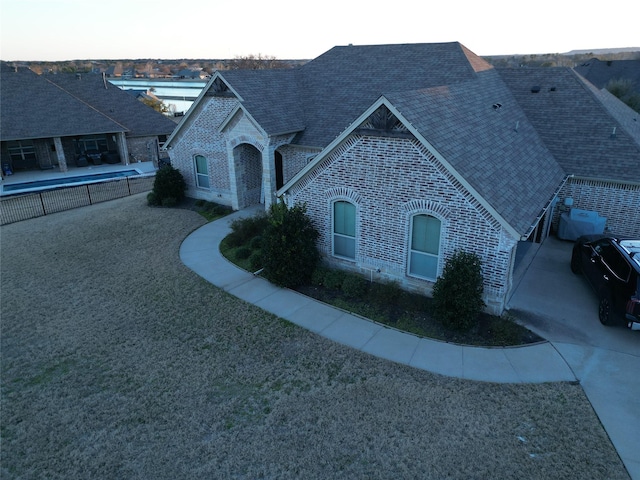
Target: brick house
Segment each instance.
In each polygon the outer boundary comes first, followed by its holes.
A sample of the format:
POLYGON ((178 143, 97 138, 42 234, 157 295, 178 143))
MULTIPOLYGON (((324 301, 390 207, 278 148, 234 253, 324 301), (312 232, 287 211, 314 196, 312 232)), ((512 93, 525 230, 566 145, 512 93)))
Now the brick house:
POLYGON ((81 166, 81 158, 87 150, 97 150, 101 152, 111 152, 110 159, 127 165, 131 158, 141 161, 151 161, 157 164, 159 157, 166 154, 159 148, 176 127, 174 122, 134 98, 126 92, 111 84, 99 74, 51 74, 39 75, 26 68, 12 66, 2 61, 1 70, 1 162, 8 165, 12 171, 58 168, 62 173, 70 167, 81 166))
POLYGON ((173 165, 182 171, 189 186, 189 195, 241 208, 259 202, 267 207, 279 197, 289 204, 304 203, 320 234, 318 245, 328 263, 364 274, 369 278, 398 281, 404 288, 429 294, 448 257, 458 248, 473 252, 482 258, 487 310, 501 314, 511 289, 519 244, 543 241, 557 222, 559 203, 571 195, 576 208, 594 208, 607 215, 611 231, 640 236, 640 126, 634 111, 594 88, 569 69, 546 69, 540 78, 537 70, 498 70, 457 42, 453 43, 336 47, 297 69, 216 72, 167 143, 173 165))

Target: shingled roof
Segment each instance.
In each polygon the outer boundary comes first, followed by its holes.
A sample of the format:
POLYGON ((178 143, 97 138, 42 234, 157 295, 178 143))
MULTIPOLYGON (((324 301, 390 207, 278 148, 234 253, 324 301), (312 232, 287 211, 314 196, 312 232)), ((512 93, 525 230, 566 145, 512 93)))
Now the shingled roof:
MULTIPOLYGON (((474 78, 475 73, 492 67, 456 41, 451 43, 350 46, 337 46, 300 67, 290 69, 268 70, 235 70, 218 73, 240 96, 243 105, 269 135, 294 132, 300 132, 294 143, 307 146, 325 147, 365 110, 385 92, 404 91, 460 82, 474 78)), ((207 88, 211 88, 215 74, 207 88)))
POLYGON ((2 63, 0 82, 0 93, 2 112, 0 123, 1 136, 3 141, 109 133, 126 132, 126 127, 107 117, 85 103, 77 101, 67 92, 26 68, 14 68, 2 63))
POLYGON ((600 92, 569 68, 546 68, 497 69, 507 85, 546 145, 567 174, 593 178, 640 182, 640 115, 610 95, 600 92))
POLYGON ((171 135, 176 125, 172 120, 141 102, 123 90, 112 84, 100 75, 90 74, 63 74, 43 75, 45 79, 61 88, 78 100, 90 105, 104 115, 126 128, 128 137, 133 137, 163 135, 171 135))
POLYGON ((100 75, 92 74, 75 75, 71 74, 39 75, 26 68, 15 68, 2 61, 0 84, 2 104, 1 129, 3 141, 43 138, 105 134, 125 132, 128 137, 164 135, 171 134, 176 124, 163 115, 138 101, 130 95, 109 83, 104 81, 100 75))
POLYGON ((295 69, 268 69, 266 70, 230 70, 222 73, 223 80, 232 86, 241 96, 243 105, 269 135, 276 135, 301 131, 305 129, 305 120, 302 110, 301 96, 298 84, 299 71, 295 69))
POLYGON ((457 42, 450 43, 349 46, 335 47, 302 67, 300 84, 304 93, 301 97, 307 127, 297 142, 301 144, 324 146, 328 144, 376 100, 385 93, 407 91, 442 85, 449 85, 475 78, 478 63, 484 63, 483 68, 491 68, 487 63, 472 54, 473 63, 469 61, 470 52, 457 42))
POLYGON ((477 74, 477 78, 456 84, 413 91, 393 93, 385 95, 403 116, 508 223, 521 234, 525 234, 540 213, 544 202, 550 200, 564 177, 564 173, 529 122, 514 97, 495 71, 491 69, 477 74))
POLYGON ((594 58, 577 66, 573 69, 599 89, 605 88, 611 80, 618 80, 625 79, 631 82, 636 92, 640 93, 640 60, 618 60, 604 61, 594 58))

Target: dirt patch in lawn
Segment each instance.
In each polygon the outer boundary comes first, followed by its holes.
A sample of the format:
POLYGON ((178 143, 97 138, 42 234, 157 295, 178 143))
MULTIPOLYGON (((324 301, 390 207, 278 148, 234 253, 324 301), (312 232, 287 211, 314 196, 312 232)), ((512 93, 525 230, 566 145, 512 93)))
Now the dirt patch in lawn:
POLYGON ((144 194, 3 226, 0 265, 2 334, 0 338, 1 381, 0 474, 2 478, 96 479, 257 478, 299 479, 498 478, 628 479, 627 473, 579 384, 565 383, 530 385, 484 383, 445 377, 382 360, 324 339, 229 295, 200 278, 181 263, 178 251, 183 238, 206 222, 198 213, 177 209, 147 207, 144 194))

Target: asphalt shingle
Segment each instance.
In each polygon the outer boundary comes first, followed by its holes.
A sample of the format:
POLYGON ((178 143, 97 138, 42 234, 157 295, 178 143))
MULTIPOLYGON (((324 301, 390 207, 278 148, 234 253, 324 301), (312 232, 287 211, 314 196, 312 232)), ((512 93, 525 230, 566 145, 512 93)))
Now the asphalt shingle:
POLYGON ((58 86, 47 81, 35 73, 25 68, 14 69, 3 64, 0 81, 0 93, 2 100, 2 114, 0 120, 0 129, 3 141, 53 137, 58 137, 107 133, 126 132, 128 128, 109 118, 87 104, 79 101, 58 86))

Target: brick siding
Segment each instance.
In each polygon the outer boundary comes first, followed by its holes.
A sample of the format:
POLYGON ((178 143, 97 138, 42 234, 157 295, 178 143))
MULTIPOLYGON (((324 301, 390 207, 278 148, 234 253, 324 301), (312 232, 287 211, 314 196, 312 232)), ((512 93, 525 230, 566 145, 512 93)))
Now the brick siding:
MULTIPOLYGON (((616 235, 636 238, 640 238, 640 185, 616 183, 596 180, 576 178, 570 178, 559 194, 560 203, 567 197, 573 198, 573 208, 593 211, 597 211, 599 215, 606 218, 606 231, 616 235)), ((554 226, 557 230, 560 212, 557 208, 554 217, 554 226)))
POLYGON ((440 219, 442 223, 440 255, 438 273, 442 272, 445 259, 458 249, 476 253, 482 259, 486 302, 491 313, 501 313, 511 284, 512 253, 517 242, 506 234, 501 227, 439 162, 416 141, 378 137, 363 137, 353 136, 335 152, 324 160, 290 191, 289 204, 306 203, 308 212, 320 234, 318 245, 323 255, 330 264, 361 273, 375 280, 397 281, 404 288, 426 294, 431 294, 433 282, 409 276, 407 270, 411 216, 424 213, 440 219), (337 200, 348 200, 356 206, 356 257, 354 262, 331 256, 332 203, 337 200))
POLYGON ((200 110, 195 116, 185 119, 188 123, 182 127, 181 135, 178 141, 174 142, 169 154, 173 166, 181 171, 187 185, 187 195, 192 198, 203 199, 230 206, 232 205, 231 178, 229 160, 225 135, 219 131, 219 127, 231 112, 238 104, 237 100, 232 98, 213 98, 200 104, 200 110), (194 161, 195 155, 203 155, 207 161, 210 185, 210 189, 197 188, 196 183, 194 161))

